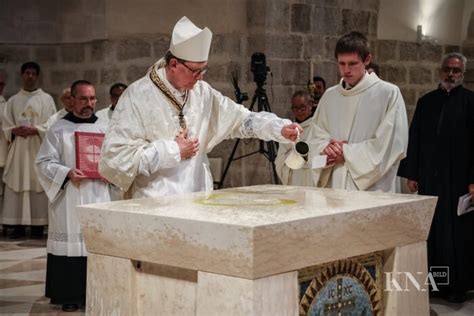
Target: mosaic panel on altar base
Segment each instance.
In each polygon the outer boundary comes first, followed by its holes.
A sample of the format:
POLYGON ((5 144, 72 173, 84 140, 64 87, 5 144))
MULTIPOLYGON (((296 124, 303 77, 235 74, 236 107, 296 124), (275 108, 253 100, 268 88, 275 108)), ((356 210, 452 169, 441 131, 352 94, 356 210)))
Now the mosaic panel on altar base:
POLYGON ((298 277, 300 296, 299 315, 312 316, 343 316, 356 315, 360 316, 381 315, 383 308, 382 252, 377 252, 369 254, 309 267, 302 269, 298 272, 298 277))

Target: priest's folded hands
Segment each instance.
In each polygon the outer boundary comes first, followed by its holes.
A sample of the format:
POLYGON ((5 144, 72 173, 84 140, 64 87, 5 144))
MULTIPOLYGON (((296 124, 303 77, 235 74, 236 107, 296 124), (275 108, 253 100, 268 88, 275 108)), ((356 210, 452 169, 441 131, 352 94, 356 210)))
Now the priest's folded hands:
POLYGON ((12 133, 16 136, 23 137, 25 138, 29 136, 37 135, 38 133, 37 129, 33 127, 22 126, 18 126, 18 127, 12 129, 12 133))
POLYGON ((330 139, 329 144, 324 148, 322 152, 319 153, 322 155, 327 155, 327 161, 326 166, 329 167, 335 166, 335 165, 344 163, 343 143, 344 144, 348 142, 346 141, 339 141, 334 139, 330 139))

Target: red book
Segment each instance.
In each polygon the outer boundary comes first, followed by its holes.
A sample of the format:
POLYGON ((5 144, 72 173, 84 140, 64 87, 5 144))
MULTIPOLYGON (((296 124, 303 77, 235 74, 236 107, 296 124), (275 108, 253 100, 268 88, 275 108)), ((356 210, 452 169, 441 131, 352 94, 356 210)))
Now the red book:
POLYGON ((102 179, 102 178, 98 171, 98 164, 100 157, 101 149, 105 134, 101 133, 82 132, 76 131, 75 134, 76 165, 76 168, 82 171, 88 178, 93 179, 102 179))

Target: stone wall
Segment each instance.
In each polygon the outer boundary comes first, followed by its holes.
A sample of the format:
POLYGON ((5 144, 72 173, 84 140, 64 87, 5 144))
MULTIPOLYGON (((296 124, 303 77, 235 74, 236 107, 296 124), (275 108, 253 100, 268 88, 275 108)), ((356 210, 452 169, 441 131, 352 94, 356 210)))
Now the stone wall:
POLYGON ((400 87, 405 102, 407 107, 407 112, 410 122, 413 115, 416 104, 416 100, 422 96, 427 92, 436 88, 439 82, 439 73, 440 63, 443 55, 450 52, 461 52, 461 48, 458 46, 433 44, 425 42, 420 44, 411 42, 384 40, 377 40, 375 44, 374 55, 376 61, 381 66, 380 73, 382 79, 395 84, 400 87))
MULTIPOLYGON (((336 84, 339 79, 333 52, 338 37, 348 31, 357 30, 367 34, 373 48, 375 60, 381 65, 381 74, 384 79, 400 86, 407 104, 407 109, 411 116, 417 98, 435 87, 437 82, 437 68, 442 55, 446 52, 461 49, 458 47, 425 43, 421 45, 409 42, 376 39, 379 0, 242 0, 237 4, 231 4, 237 13, 233 15, 220 7, 230 3, 223 0, 222 4, 216 1, 213 15, 221 17, 217 22, 209 18, 209 23, 196 21, 198 25, 215 25, 209 65, 210 69, 205 79, 217 89, 233 99, 233 88, 230 82, 231 72, 238 71, 241 89, 252 97, 256 88, 250 70, 250 56, 257 51, 264 52, 272 74, 265 86, 273 112, 284 117, 290 117, 289 109, 290 97, 295 90, 304 89, 309 78, 313 75, 320 75, 326 79, 328 86, 336 84), (218 16, 222 9, 225 15, 218 16)), ((62 89, 76 79, 83 78, 93 82, 97 85, 98 109, 108 105, 108 90, 111 84, 118 82, 130 83, 144 75, 148 67, 163 55, 169 46, 169 30, 158 33, 125 34, 120 32, 119 21, 126 16, 122 2, 105 0, 99 3, 105 7, 104 17, 109 29, 105 28, 106 39, 85 40, 72 43, 61 42, 46 44, 27 42, 0 44, 0 68, 5 68, 10 76, 6 89, 6 96, 12 95, 20 88, 19 67, 26 60, 36 60, 42 67, 41 86, 57 98, 62 89), (118 20, 110 22, 111 17, 118 20)), ((257 154, 233 163, 225 183, 227 187, 271 182, 269 162, 261 155, 257 154)), ((210 153, 210 157, 221 157, 225 163, 234 145, 234 141, 226 141, 210 153)), ((243 141, 239 146, 236 156, 244 155, 258 149, 258 141, 243 141)), ((150 1, 139 0, 143 10, 149 10, 150 1)), ((142 30, 149 24, 147 19, 135 28, 142 30)), ((173 10, 187 1, 179 1, 173 3, 173 10)), ((156 1, 156 6, 166 7, 166 1, 156 1)), ((465 52, 474 52, 474 45, 465 48, 465 52)), ((466 77, 474 83, 474 76, 469 72, 466 77)), ((151 19, 154 14, 146 14, 146 18, 151 19)), ((210 13, 202 14, 206 17, 212 17, 210 13)), ((190 14, 201 16, 198 11, 190 14)))
POLYGON ((0 5, 0 43, 72 43, 107 38, 106 18, 105 11, 105 0, 63 0, 59 1, 55 0, 1 0, 0 5))

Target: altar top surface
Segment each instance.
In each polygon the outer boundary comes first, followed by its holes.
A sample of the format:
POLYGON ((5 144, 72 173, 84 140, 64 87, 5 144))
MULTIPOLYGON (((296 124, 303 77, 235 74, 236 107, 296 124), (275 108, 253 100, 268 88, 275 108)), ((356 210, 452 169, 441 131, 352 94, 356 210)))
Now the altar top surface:
POLYGON ((93 208, 111 212, 130 213, 180 219, 188 221, 201 221, 254 227, 311 218, 335 215, 365 209, 377 209, 389 205, 410 203, 434 199, 431 197, 412 195, 375 192, 337 190, 275 185, 261 185, 220 190, 209 192, 199 192, 153 198, 146 198, 88 205, 93 208))
POLYGON ((89 252, 150 262, 183 268, 253 279, 299 269, 304 267, 426 240, 437 198, 423 196, 310 188, 272 185, 262 185, 221 190, 208 193, 204 192, 79 206, 78 213, 87 248, 89 252))

